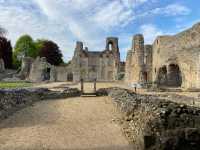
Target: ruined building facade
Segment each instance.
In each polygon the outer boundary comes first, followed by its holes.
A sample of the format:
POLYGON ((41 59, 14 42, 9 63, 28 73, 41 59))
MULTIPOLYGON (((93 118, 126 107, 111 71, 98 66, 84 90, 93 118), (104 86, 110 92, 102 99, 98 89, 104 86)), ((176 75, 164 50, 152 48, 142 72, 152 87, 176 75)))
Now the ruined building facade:
POLYGON ((98 81, 113 81, 117 80, 119 71, 120 71, 120 56, 118 44, 118 38, 111 37, 106 39, 106 49, 100 52, 90 51, 89 52, 87 47, 85 48, 83 47, 83 43, 81 42, 77 42, 73 58, 71 64, 72 68, 73 80, 76 81, 80 81, 80 79, 84 79, 86 81, 92 81, 95 79, 98 81))
POLYGON ((79 82, 82 78, 85 81, 94 81, 95 78, 98 81, 113 81, 117 80, 120 72, 124 71, 124 63, 120 63, 120 56, 118 44, 118 38, 111 37, 106 39, 106 47, 104 51, 100 52, 88 51, 88 48, 84 48, 82 42, 77 42, 73 58, 70 64, 61 66, 55 66, 51 65, 47 62, 45 58, 41 58, 39 57, 34 60, 34 59, 26 57, 22 59, 21 72, 16 76, 23 80, 27 80, 35 82, 48 81, 68 81, 79 82))
POLYGON ((200 22, 191 28, 173 36, 158 36, 152 45, 144 45, 144 39, 142 35, 137 35, 134 37, 132 49, 128 52, 126 66, 126 82, 137 82, 135 83, 142 82, 152 82, 158 86, 176 87, 180 87, 188 89, 193 88, 200 88, 200 22))
POLYGON ((23 80, 28 80, 34 82, 51 81, 53 82, 58 81, 73 81, 72 74, 71 66, 54 66, 48 63, 46 59, 47 58, 41 57, 43 58, 38 57, 35 59, 28 57, 26 57, 22 59, 21 70, 17 76, 19 78, 23 80))

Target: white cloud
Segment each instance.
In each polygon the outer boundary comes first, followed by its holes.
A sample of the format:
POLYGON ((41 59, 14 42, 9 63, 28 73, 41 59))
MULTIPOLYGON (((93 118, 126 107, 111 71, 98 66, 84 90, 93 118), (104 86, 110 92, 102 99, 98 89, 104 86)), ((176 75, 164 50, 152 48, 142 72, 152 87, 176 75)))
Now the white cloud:
POLYGON ((188 15, 191 11, 189 8, 183 5, 175 3, 176 4, 171 4, 167 6, 162 8, 158 8, 154 9, 151 13, 156 14, 163 14, 167 16, 171 16, 184 15, 188 15))
POLYGON ((150 44, 152 44, 155 39, 157 36, 162 35, 164 34, 162 30, 158 29, 155 25, 151 24, 144 24, 146 25, 142 25, 140 29, 140 32, 144 35, 145 43, 150 44))
MULTIPOLYGON (((147 9, 147 13, 137 14, 135 10, 139 6, 152 3, 159 0, 16 0, 0 0, 0 25, 6 28, 9 32, 9 38, 11 38, 13 44, 20 35, 27 33, 35 38, 44 38, 54 40, 61 48, 66 59, 72 56, 76 40, 80 40, 86 43, 90 50, 100 50, 104 49, 106 36, 111 36, 116 35, 122 37, 119 35, 112 31, 114 30, 119 30, 124 33, 126 37, 133 33, 128 33, 128 28, 132 28, 131 23, 142 16, 148 16, 150 11, 147 9)), ((186 14, 190 11, 186 7, 178 4, 169 5, 164 8, 158 8, 152 11, 152 14, 156 15, 163 12, 166 15, 175 15, 186 14)), ((146 34, 147 41, 151 41, 150 33, 154 34, 160 33, 158 29, 148 26, 142 26, 141 28, 146 34)), ((122 47, 128 47, 126 40, 120 39, 122 47)))
POLYGON ((98 25, 107 30, 113 27, 123 24, 123 22, 125 22, 133 15, 131 10, 130 9, 126 9, 120 2, 121 1, 114 1, 102 9, 93 16, 92 16, 91 20, 95 22, 98 25))

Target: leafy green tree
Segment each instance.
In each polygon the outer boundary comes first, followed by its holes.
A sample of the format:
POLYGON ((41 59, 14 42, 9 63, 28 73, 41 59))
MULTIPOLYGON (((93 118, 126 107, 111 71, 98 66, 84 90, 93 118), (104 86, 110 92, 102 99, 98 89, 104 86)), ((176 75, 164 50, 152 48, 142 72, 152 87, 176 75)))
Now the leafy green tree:
POLYGON ((40 50, 39 56, 42 57, 46 57, 47 61, 52 65, 56 65, 56 66, 61 64, 63 63, 61 50, 59 48, 57 44, 52 41, 50 41, 46 40, 48 41, 43 41, 44 43, 42 44, 42 48, 40 50))
POLYGON ((18 68, 20 66, 22 57, 28 57, 26 56, 30 57, 35 58, 39 55, 39 51, 36 46, 34 42, 34 41, 31 36, 27 35, 22 35, 17 41, 15 45, 13 56, 13 61, 16 68, 18 68))
POLYGON ((43 39, 37 39, 35 42, 36 49, 38 50, 38 56, 40 52, 40 51, 44 45, 45 42, 49 40, 43 39))
POLYGON ((38 56, 39 52, 35 45, 35 44, 31 36, 28 35, 24 35, 22 36, 17 40, 14 51, 14 54, 18 57, 22 56, 26 56, 36 58, 38 56))

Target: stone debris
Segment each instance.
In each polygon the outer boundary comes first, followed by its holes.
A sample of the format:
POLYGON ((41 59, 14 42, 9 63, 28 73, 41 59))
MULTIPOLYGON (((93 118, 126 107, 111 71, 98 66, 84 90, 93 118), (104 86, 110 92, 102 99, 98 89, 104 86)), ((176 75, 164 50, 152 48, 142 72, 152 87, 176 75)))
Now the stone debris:
POLYGON ((200 150, 200 133, 200 108, 189 106, 185 104, 181 104, 161 98, 157 96, 151 95, 141 95, 125 89, 117 88, 109 88, 107 89, 101 89, 97 92, 99 96, 107 94, 112 97, 114 101, 123 113, 124 115, 123 121, 126 127, 125 133, 129 139, 136 145, 135 149, 142 150, 142 149, 149 150, 200 150))
POLYGON ((63 91, 53 91, 49 90, 46 88, 29 88, 25 89, 21 88, 23 89, 0 89, 0 120, 3 119, 7 118, 7 117, 15 112, 20 109, 35 102, 42 100, 53 99, 58 99, 72 97, 80 96, 81 94, 81 92, 77 89, 73 88, 69 88, 63 91))

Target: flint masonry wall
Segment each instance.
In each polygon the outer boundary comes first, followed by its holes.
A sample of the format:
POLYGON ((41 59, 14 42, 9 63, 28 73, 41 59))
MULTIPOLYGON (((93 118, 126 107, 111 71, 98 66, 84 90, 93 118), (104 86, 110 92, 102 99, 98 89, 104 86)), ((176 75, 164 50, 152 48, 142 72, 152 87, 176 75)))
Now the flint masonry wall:
POLYGON ((81 92, 77 89, 70 89, 72 88, 66 89, 67 90, 61 92, 59 91, 51 91, 47 89, 43 88, 29 88, 27 89, 0 89, 0 120, 6 118, 14 113, 18 110, 23 108, 35 102, 48 99, 55 99, 73 97, 80 96, 81 92))
POLYGON ((131 91, 125 89, 115 88, 110 88, 106 89, 100 89, 97 91, 98 95, 108 95, 112 98, 119 108, 124 115, 124 117, 122 120, 124 127, 124 131, 127 136, 133 144, 135 150, 170 150, 174 149, 179 150, 199 150, 200 148, 199 141, 200 143, 200 109, 195 107, 189 106, 171 101, 167 101, 157 96, 149 95, 144 95, 136 94, 131 91))

